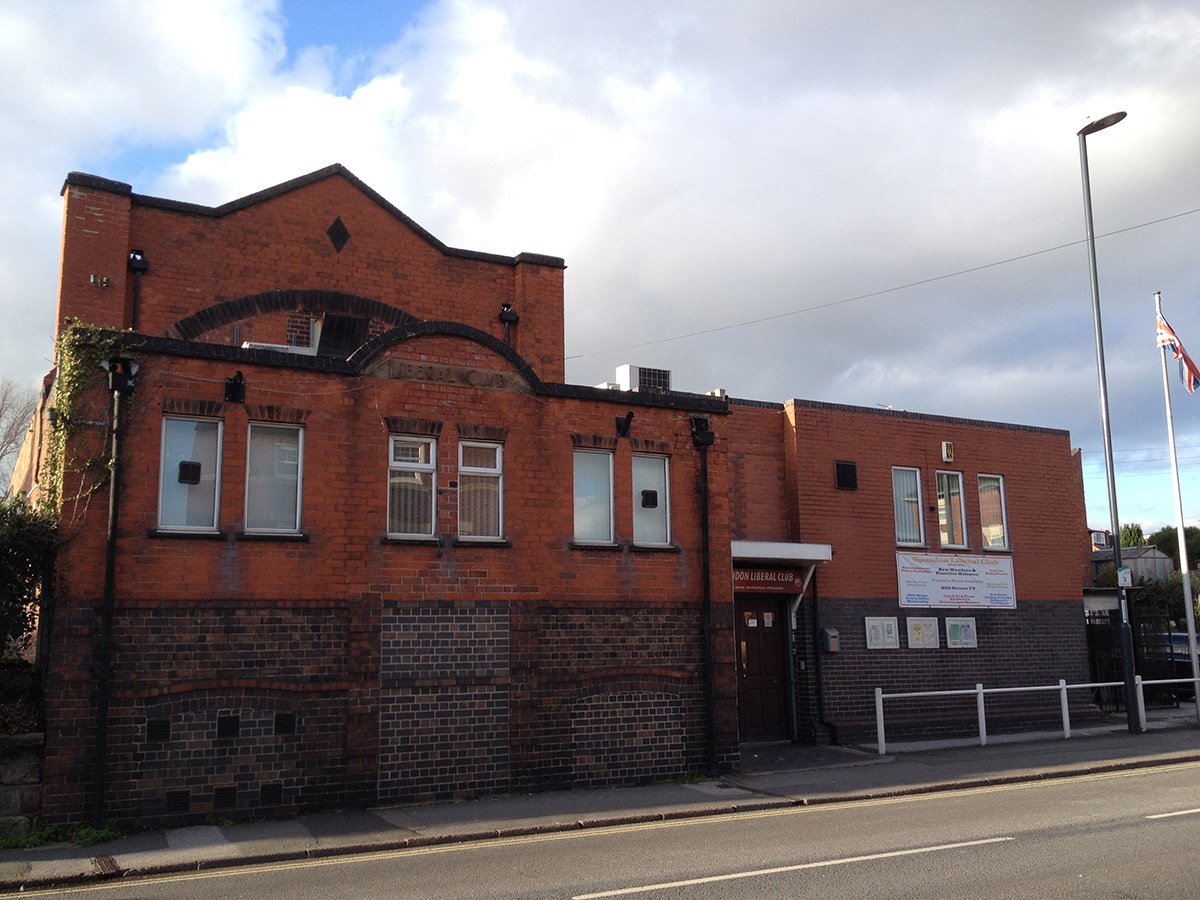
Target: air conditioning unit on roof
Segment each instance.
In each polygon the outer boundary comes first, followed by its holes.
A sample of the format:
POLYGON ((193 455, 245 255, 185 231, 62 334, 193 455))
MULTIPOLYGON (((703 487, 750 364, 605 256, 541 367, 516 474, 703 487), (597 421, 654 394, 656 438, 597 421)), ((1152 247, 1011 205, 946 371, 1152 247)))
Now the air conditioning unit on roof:
POLYGON ((642 392, 665 393, 671 391, 670 370, 635 366, 626 364, 617 368, 616 377, 621 390, 628 390, 642 392))

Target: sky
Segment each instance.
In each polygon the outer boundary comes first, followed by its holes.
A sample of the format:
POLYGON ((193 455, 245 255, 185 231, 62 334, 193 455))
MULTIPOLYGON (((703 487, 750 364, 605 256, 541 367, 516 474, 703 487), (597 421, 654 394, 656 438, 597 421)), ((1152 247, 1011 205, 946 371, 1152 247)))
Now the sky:
MULTIPOLYGON (((1127 110, 1125 121, 1087 138, 1119 516, 1149 531, 1176 522, 1159 356, 1154 343, 1154 291, 1184 345, 1200 355, 1200 9, 1194 2, 1075 0, 740 3, 621 0, 446 0, 319 3, 290 0, 0 0, 0 169, 7 187, 0 236, 0 377, 35 385, 51 366, 64 177, 75 170, 131 183, 137 193, 215 206, 338 161, 450 246, 510 255, 525 251, 565 257, 567 381, 586 385, 610 381, 621 363, 670 369, 675 389, 777 401, 791 397, 1066 429, 1082 451, 1089 524, 1109 525, 1077 131, 1092 119, 1127 110)), ((1200 525, 1200 396, 1188 396, 1171 372, 1185 520, 1200 525)))

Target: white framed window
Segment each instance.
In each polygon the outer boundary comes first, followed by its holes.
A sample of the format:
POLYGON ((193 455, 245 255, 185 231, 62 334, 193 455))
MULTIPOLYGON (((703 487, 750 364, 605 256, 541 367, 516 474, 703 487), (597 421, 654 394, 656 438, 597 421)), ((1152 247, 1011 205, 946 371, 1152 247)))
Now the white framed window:
POLYGON ((967 546, 965 530, 965 506, 963 492, 963 477, 960 472, 936 471, 937 495, 937 506, 941 546, 960 548, 967 546))
POLYGON ((173 417, 164 417, 162 427, 158 522, 159 529, 177 531, 217 531, 220 489, 220 465, 222 441, 222 424, 220 420, 173 417))
POLYGON ((896 544, 918 546, 924 546, 923 514, 921 502, 920 473, 919 469, 906 467, 892 467, 892 477, 896 544))
POLYGON ((1002 550, 1010 548, 1007 529, 1005 497, 1003 476, 998 475, 980 474, 978 480, 980 514, 982 534, 982 545, 984 549, 1002 550))
POLYGON ((633 539, 637 544, 666 545, 670 543, 670 526, 668 480, 668 457, 635 454, 632 459, 633 539))
POLYGON ((436 518, 436 473, 437 443, 435 438, 393 435, 389 439, 388 496, 387 529, 388 536, 415 537, 433 537, 436 518))
POLYGON ((499 539, 503 537, 503 445, 489 442, 462 441, 459 445, 458 534, 462 539, 499 539))
POLYGON ((268 423, 250 423, 249 428, 245 517, 246 532, 293 533, 300 531, 303 458, 303 429, 297 426, 268 423))
POLYGON ((605 451, 575 450, 574 455, 574 537, 577 542, 604 543, 613 543, 613 453, 605 451))

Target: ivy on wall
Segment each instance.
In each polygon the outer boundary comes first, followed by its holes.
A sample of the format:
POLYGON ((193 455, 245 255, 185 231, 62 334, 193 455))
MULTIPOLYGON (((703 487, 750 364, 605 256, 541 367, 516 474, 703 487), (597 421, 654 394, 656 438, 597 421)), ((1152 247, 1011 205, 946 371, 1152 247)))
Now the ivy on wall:
POLYGON ((79 492, 73 499, 79 500, 101 488, 107 481, 110 462, 107 441, 97 455, 67 459, 69 439, 88 423, 89 415, 84 409, 83 398, 101 379, 103 371, 101 363, 114 355, 120 343, 121 334, 72 319, 60 333, 56 343, 55 407, 57 415, 42 472, 39 508, 57 514, 63 501, 62 492, 65 476, 69 472, 82 475, 79 492))

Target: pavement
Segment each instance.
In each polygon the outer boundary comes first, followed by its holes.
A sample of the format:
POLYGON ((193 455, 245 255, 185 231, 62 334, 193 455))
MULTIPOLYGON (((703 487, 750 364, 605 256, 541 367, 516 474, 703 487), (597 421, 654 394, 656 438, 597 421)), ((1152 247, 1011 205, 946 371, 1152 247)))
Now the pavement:
POLYGON ((84 848, 67 842, 0 852, 0 892, 15 892, 111 879, 334 856, 794 806, 852 801, 1200 761, 1200 733, 1194 703, 1171 710, 1149 711, 1146 733, 1130 734, 1123 714, 1090 728, 1074 729, 1070 740, 1052 731, 990 737, 985 747, 976 740, 890 743, 884 756, 873 747, 808 746, 785 743, 743 745, 740 772, 712 780, 501 796, 465 802, 323 812, 287 819, 137 832, 103 844, 84 848))

